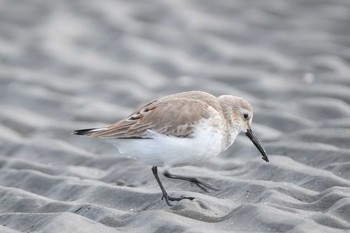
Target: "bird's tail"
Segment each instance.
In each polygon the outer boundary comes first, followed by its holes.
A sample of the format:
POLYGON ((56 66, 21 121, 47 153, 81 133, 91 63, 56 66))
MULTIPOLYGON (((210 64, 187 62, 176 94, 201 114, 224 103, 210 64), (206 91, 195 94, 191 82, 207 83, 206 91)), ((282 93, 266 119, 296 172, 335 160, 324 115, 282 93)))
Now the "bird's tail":
POLYGON ((83 129, 75 130, 74 129, 73 134, 78 135, 92 136, 92 134, 97 132, 100 131, 105 130, 102 128, 92 128, 88 129, 83 129))

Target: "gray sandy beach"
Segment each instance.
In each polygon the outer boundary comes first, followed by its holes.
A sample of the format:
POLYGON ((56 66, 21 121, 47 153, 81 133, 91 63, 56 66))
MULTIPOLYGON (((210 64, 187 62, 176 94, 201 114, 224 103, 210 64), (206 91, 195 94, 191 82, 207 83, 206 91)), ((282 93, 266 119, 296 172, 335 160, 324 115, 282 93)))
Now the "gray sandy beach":
POLYGON ((97 1, 71 0, 45 1, 0 0, 0 233, 34 232, 115 233, 171 233, 284 232, 327 233, 350 232, 350 0, 222 0, 174 0, 134 1, 112 0, 97 1), (270 163, 263 162, 259 152, 245 135, 238 136, 232 147, 220 156, 195 166, 171 168, 172 173, 193 175, 217 186, 220 190, 207 193, 187 182, 161 178, 168 191, 175 196, 190 195, 196 200, 183 200, 170 207, 161 199, 161 192, 149 166, 121 156, 116 148, 99 140, 72 135, 72 130, 89 127, 100 127, 117 121, 147 102, 165 95, 190 90, 202 90, 218 96, 225 94, 241 96, 249 100, 254 109, 253 127, 269 155, 270 163))

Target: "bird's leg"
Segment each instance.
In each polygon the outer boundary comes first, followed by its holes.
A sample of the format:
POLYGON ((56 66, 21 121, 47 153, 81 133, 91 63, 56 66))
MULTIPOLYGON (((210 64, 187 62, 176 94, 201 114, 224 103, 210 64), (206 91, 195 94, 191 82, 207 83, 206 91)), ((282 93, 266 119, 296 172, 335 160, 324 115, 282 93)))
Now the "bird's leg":
POLYGON ((172 204, 170 204, 170 201, 179 201, 185 199, 193 200, 195 198, 193 197, 181 197, 177 198, 169 196, 164 187, 158 175, 158 171, 156 166, 153 166, 152 169, 152 171, 159 185, 163 195, 162 198, 162 199, 164 198, 166 202, 169 206, 172 206, 172 204))
POLYGON ((216 190, 214 191, 219 191, 219 189, 204 181, 198 178, 194 177, 190 177, 178 175, 171 174, 170 172, 166 171, 165 170, 164 174, 167 178, 176 179, 178 179, 188 181, 193 183, 203 190, 203 191, 208 192, 210 191, 207 189, 216 190))

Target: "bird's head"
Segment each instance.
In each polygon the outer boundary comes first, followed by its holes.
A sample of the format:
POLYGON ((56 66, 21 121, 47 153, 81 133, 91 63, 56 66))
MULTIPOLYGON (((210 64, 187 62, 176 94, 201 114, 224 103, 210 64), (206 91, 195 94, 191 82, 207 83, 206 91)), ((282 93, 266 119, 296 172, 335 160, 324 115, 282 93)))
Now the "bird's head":
POLYGON ((253 117, 253 110, 250 104, 245 99, 238 97, 227 95, 223 96, 220 96, 219 99, 224 109, 228 113, 229 121, 233 128, 239 132, 244 132, 249 139, 250 139, 260 152, 262 155, 262 159, 269 162, 266 152, 258 138, 253 131, 251 126, 253 117))

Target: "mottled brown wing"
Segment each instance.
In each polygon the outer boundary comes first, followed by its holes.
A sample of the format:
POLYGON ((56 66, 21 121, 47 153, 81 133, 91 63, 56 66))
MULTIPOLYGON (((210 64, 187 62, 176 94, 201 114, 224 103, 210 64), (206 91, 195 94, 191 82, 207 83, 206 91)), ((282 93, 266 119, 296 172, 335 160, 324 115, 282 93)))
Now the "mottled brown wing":
POLYGON ((89 136, 115 138, 149 138, 148 131, 149 130, 171 136, 180 137, 189 137, 193 132, 194 124, 201 120, 203 118, 208 118, 214 114, 218 114, 216 110, 206 103, 200 100, 195 100, 184 98, 179 98, 171 99, 167 98, 154 101, 147 104, 136 111, 128 117, 116 123, 96 131, 89 134, 89 136))

